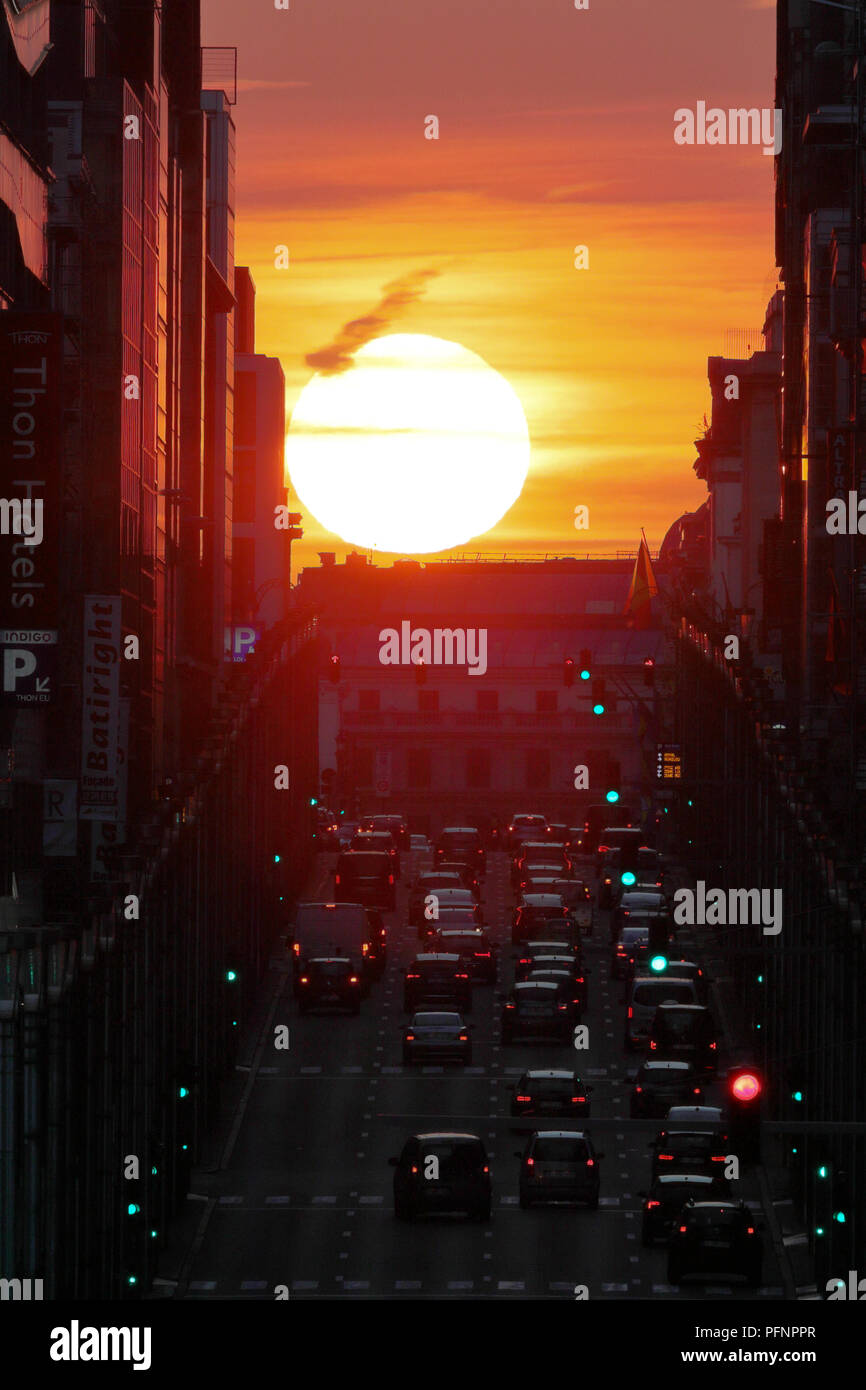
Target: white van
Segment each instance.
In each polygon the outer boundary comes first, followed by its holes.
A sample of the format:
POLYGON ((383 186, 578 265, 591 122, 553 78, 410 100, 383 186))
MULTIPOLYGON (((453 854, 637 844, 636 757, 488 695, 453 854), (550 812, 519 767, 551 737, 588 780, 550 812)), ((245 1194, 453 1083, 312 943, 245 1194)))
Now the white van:
POLYGON ((653 977, 638 975, 631 982, 628 993, 624 1037, 624 1044, 627 1051, 648 1045, 650 1031, 657 1006, 663 1003, 699 1004, 694 980, 675 976, 653 977))

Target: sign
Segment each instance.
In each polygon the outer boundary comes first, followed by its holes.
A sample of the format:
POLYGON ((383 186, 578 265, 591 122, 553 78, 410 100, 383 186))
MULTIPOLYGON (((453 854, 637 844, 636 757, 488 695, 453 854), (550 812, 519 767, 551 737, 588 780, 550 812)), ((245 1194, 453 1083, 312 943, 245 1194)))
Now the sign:
POLYGON ((119 693, 119 664, 121 653, 121 598, 114 596, 86 596, 84 600, 80 817, 85 820, 106 821, 115 824, 120 820, 119 796, 120 780, 119 745, 120 704, 119 693))
POLYGON ((43 854, 48 857, 75 857, 77 850, 77 803, 78 783, 72 780, 46 779, 43 784, 43 854))
POLYGON ((255 626, 248 624, 225 628, 225 640, 224 647, 226 661, 243 662, 255 649, 257 643, 261 638, 263 630, 261 626, 255 626))
POLYGON ((677 744, 658 744, 656 762, 656 780, 660 782, 680 781, 682 774, 681 746, 677 744))
POLYGON ((49 704, 53 700, 58 678, 57 629, 3 628, 0 632, 0 705, 17 707, 49 704))
POLYGON ((58 606, 61 412, 61 381, 63 338, 61 315, 9 311, 0 315, 0 438, 2 525, 0 536, 0 625, 10 628, 25 623, 34 629, 56 630, 58 606), (22 513, 30 519, 24 524, 22 513))

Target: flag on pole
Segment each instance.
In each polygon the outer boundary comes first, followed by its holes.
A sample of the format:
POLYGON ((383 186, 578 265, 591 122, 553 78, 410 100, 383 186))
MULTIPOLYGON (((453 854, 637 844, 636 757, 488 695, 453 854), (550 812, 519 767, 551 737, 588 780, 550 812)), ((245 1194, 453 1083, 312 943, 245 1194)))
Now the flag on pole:
POLYGON ((658 588, 652 567, 649 550, 645 538, 642 538, 637 556, 628 594, 623 611, 624 615, 631 619, 634 626, 641 627, 648 625, 651 617, 651 601, 658 593, 658 588))

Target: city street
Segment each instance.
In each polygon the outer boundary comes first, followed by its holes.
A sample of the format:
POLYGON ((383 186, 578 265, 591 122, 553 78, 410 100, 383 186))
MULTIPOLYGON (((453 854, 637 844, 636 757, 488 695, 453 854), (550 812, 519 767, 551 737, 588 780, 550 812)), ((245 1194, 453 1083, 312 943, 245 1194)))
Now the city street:
MULTIPOLYGON (((404 924, 407 885, 423 858, 405 855, 397 911, 389 916, 388 968, 363 1004, 360 1017, 296 1014, 287 973, 269 972, 265 1046, 256 1047, 242 1105, 230 1116, 220 1171, 193 1174, 192 1190, 208 1198, 194 1251, 169 1250, 170 1258, 185 1261, 175 1297, 274 1299, 276 1286, 285 1285, 291 1298, 575 1298, 575 1286, 585 1285, 589 1298, 780 1299, 783 1282, 766 1228, 763 1285, 758 1291, 707 1281, 673 1288, 666 1283, 666 1247, 642 1248, 640 1237, 640 1189, 649 1185, 648 1145, 658 1122, 629 1120, 625 1073, 639 1064, 622 1049, 622 982, 610 980, 607 912, 597 913, 594 934, 584 952, 589 971, 589 1053, 540 1042, 501 1047, 498 997, 511 982, 510 895, 505 854, 490 854, 483 894, 485 921, 500 948, 497 986, 474 986, 473 1066, 401 1066, 402 974, 418 948, 415 931, 404 924), (510 1088, 525 1067, 573 1066, 593 1088, 590 1132, 602 1154, 599 1210, 560 1205, 519 1210, 516 1150, 536 1123, 509 1117, 510 1088), (493 1185, 493 1217, 487 1226, 459 1216, 424 1216, 407 1225, 394 1219, 389 1158, 412 1132, 452 1128, 478 1134, 488 1147, 493 1185), (289 1052, 276 1052, 269 1042, 277 1025, 289 1025, 289 1052)), ((309 897, 327 899, 332 856, 319 856, 309 897)), ((752 1206, 760 1205, 754 1173, 747 1171, 738 1191, 752 1206)), ((537 1127, 570 1127, 558 1119, 537 1127)), ((711 1086, 705 1103, 717 1103, 711 1086)))

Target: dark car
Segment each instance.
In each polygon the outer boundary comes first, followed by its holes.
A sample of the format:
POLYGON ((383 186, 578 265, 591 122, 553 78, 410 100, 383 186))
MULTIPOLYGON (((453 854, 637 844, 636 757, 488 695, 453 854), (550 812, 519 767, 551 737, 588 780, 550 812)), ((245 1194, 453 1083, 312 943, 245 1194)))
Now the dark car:
POLYGON ((569 957, 573 958, 575 969, 582 968, 582 957, 579 945, 572 940, 554 937, 547 937, 522 944, 516 958, 515 966, 517 978, 523 978, 526 971, 532 968, 532 963, 540 956, 551 955, 569 957))
POLYGON ((589 885, 582 879, 557 879, 550 890, 561 897, 573 920, 583 935, 590 936, 593 931, 593 916, 592 895, 589 885))
POLYGON ((686 1059, 699 1073, 715 1073, 717 1069, 718 1047, 715 1024, 711 1013, 705 1006, 693 1004, 662 1003, 657 1007, 651 1028, 649 1042, 650 1052, 660 1056, 686 1059))
POLYGON ((547 825, 546 817, 539 813, 518 813, 513 815, 507 829, 506 836, 506 847, 510 853, 514 854, 519 844, 524 840, 535 838, 540 839, 546 835, 547 825))
POLYGON ((478 900, 481 896, 481 886, 476 864, 457 861, 451 863, 443 861, 438 872, 448 872, 458 874, 464 887, 469 889, 478 900))
POLYGON ((753 1214, 745 1204, 731 1201, 692 1202, 684 1207, 672 1230, 668 1255, 668 1283, 677 1285, 685 1278, 697 1275, 718 1278, 736 1276, 743 1277, 749 1287, 759 1287, 761 1280, 763 1249, 753 1214))
POLYGON ((473 980, 485 984, 494 984, 496 976, 496 957, 494 944, 485 931, 472 927, 452 928, 444 924, 441 913, 439 927, 432 939, 431 949, 438 952, 456 952, 473 980))
POLYGON ((442 831, 437 840, 434 852, 434 866, 439 867, 442 863, 458 861, 474 865, 480 875, 484 874, 486 867, 486 852, 480 832, 476 827, 447 827, 442 831))
POLYGON ((571 828, 565 823, 550 822, 547 827, 547 834, 546 838, 552 842, 565 844, 566 848, 570 848, 572 835, 571 828))
POLYGON ((439 889, 448 888, 461 889, 465 887, 458 875, 452 871, 430 871, 419 874, 410 886, 408 904, 408 919, 411 925, 418 926, 425 922, 425 903, 431 893, 437 893, 439 889))
POLYGON ((537 873, 542 866, 548 866, 559 877, 569 877, 573 864, 564 844, 544 841, 527 841, 521 847, 520 851, 513 860, 511 875, 512 887, 517 888, 525 877, 528 866, 534 866, 537 873))
POLYGON ((514 1155, 521 1159, 519 1185, 519 1204, 523 1210, 540 1201, 583 1201, 593 1208, 598 1207, 600 1178, 598 1161, 603 1155, 595 1152, 590 1136, 584 1132, 552 1130, 535 1132, 529 1137, 525 1150, 514 1155))
POLYGON ((550 865, 543 865, 529 864, 525 869, 515 890, 515 896, 520 900, 528 894, 550 894, 559 892, 555 886, 559 880, 557 876, 559 871, 550 865))
POLYGON ((394 837, 398 850, 410 851, 410 836, 407 822, 403 816, 396 814, 377 814, 370 817, 369 829, 373 831, 390 831, 394 837))
POLYGON ((528 983, 554 983, 559 991, 559 1004, 565 1003, 568 1007, 568 1015, 572 1026, 580 1021, 583 1005, 583 990, 575 982, 572 969, 568 965, 564 967, 546 963, 539 963, 526 978, 528 983))
POLYGON ((352 1014, 359 1014, 361 1005, 362 979, 352 962, 344 957, 314 958, 307 961, 303 972, 297 977, 296 986, 299 1013, 303 1014, 313 1009, 332 1009, 345 1010, 352 1014))
POLYGON ((470 890, 461 886, 432 889, 425 897, 421 915, 417 922, 417 935, 424 940, 437 930, 440 922, 444 925, 450 924, 455 926, 467 924, 479 926, 483 924, 483 911, 470 890))
POLYGON ((641 1193, 644 1198, 642 1220, 642 1245, 647 1246, 669 1238, 674 1221, 678 1219, 686 1202, 710 1200, 722 1201, 730 1199, 730 1189, 727 1180, 722 1175, 687 1173, 677 1173, 656 1177, 648 1191, 641 1193))
POLYGON ((400 877, 401 867, 400 852, 393 831, 360 831, 355 834, 350 842, 349 849, 354 852, 373 851, 387 852, 391 857, 392 869, 396 879, 400 877))
POLYGON ((524 1072, 513 1089, 510 1109, 512 1117, 549 1115, 576 1117, 582 1120, 589 1118, 591 1109, 589 1096, 594 1087, 585 1085, 575 1072, 563 1069, 535 1069, 524 1072))
POLYGON ((472 1003, 472 985, 470 975, 457 953, 426 953, 418 955, 405 972, 403 1012, 412 1012, 420 1008, 432 1009, 452 1007, 463 1013, 471 1011, 472 1003))
POLYGON ((472 907, 443 904, 439 907, 437 917, 425 922, 417 930, 418 939, 426 942, 429 949, 433 949, 440 932, 447 930, 470 932, 481 929, 480 915, 477 904, 473 903, 472 907))
POLYGON ((663 1117, 672 1105, 683 1104, 700 1104, 703 1098, 703 1091, 696 1072, 688 1062, 677 1060, 652 1060, 643 1063, 637 1073, 630 1100, 630 1111, 632 1118, 651 1117, 663 1117))
POLYGON ((699 1130, 663 1131, 659 1132, 649 1144, 653 1151, 651 1172, 653 1179, 663 1174, 680 1173, 724 1173, 729 1147, 727 1135, 722 1131, 711 1133, 699 1130))
POLYGON ((549 977, 555 981, 562 979, 563 985, 563 994, 567 993, 574 1006, 577 1022, 587 1007, 586 975, 578 959, 573 955, 544 955, 535 957, 528 971, 520 979, 529 981, 549 977))
POLYGON ((625 927, 613 947, 611 958, 611 976, 615 979, 625 979, 629 971, 632 954, 636 948, 649 944, 649 930, 641 926, 625 927))
POLYGON ((485 1147, 479 1136, 463 1133, 435 1132, 412 1136, 407 1140, 399 1157, 390 1157, 389 1162, 394 1168, 394 1205, 396 1219, 409 1220, 424 1212, 463 1211, 481 1221, 489 1220, 491 1212, 491 1180, 485 1147))
POLYGON ((569 911, 558 894, 527 894, 521 902, 516 912, 512 932, 512 944, 518 944, 542 936, 549 936, 561 933, 565 938, 576 931, 569 911), (556 922, 556 933, 541 928, 548 927, 556 922))
POLYGON ((335 871, 335 889, 339 899, 391 910, 396 906, 396 890, 392 859, 385 851, 352 851, 339 854, 335 871))
POLYGON ((419 1060, 455 1060, 467 1065, 471 1063, 472 1049, 468 1026, 457 1011, 417 1011, 403 1034, 403 1064, 411 1064, 419 1060))
POLYGON ((565 1003, 561 1001, 558 987, 551 983, 538 983, 522 982, 514 985, 504 1004, 502 1014, 502 1042, 507 1045, 513 1042, 514 1038, 555 1037, 561 1041, 569 1041, 573 1033, 573 1010, 565 1003))

